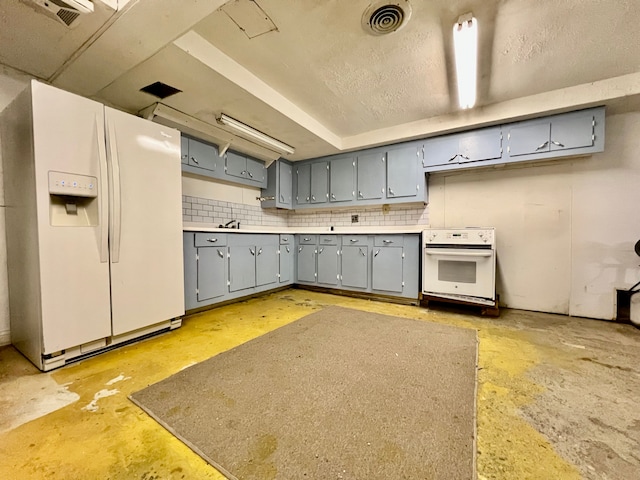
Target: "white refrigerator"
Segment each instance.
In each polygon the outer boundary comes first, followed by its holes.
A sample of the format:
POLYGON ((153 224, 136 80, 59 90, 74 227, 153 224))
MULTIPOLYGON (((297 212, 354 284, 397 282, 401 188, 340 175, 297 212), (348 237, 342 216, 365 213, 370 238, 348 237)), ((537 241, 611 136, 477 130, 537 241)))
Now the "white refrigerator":
POLYGON ((99 103, 32 80, 27 89, 4 111, 0 120, 6 214, 8 273, 12 343, 41 370, 51 370, 71 360, 156 331, 178 327, 184 312, 180 135, 178 131, 104 106, 99 103))

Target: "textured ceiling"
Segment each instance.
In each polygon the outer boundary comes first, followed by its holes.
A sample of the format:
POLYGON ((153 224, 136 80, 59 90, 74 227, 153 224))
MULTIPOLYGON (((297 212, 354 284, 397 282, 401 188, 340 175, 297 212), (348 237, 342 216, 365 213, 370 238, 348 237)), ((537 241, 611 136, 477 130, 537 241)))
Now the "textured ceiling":
POLYGON ((184 91, 162 102, 210 124, 221 111, 296 147, 295 160, 366 146, 400 141, 596 104, 637 105, 640 94, 640 1, 636 0, 411 0, 412 16, 404 28, 387 36, 372 36, 362 29, 361 18, 370 0, 256 0, 268 18, 263 25, 248 25, 268 32, 250 38, 229 14, 256 7, 247 0, 232 0, 223 10, 224 0, 137 0, 115 14, 101 27, 87 15, 77 29, 64 30, 58 25, 42 26, 51 20, 23 2, 18 12, 14 0, 0 0, 0 12, 11 12, 10 29, 7 17, 3 15, 0 37, 0 62, 134 113, 159 100, 138 90, 159 79, 184 91), (480 39, 478 101, 475 109, 461 112, 457 106, 451 32, 456 18, 471 11, 478 20, 480 39))

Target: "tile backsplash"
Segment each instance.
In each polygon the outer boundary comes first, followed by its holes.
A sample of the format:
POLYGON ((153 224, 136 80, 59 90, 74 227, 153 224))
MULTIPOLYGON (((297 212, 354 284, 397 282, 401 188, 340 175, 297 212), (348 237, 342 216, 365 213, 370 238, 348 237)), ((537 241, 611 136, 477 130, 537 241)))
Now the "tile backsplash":
POLYGON ((217 225, 224 224, 234 219, 242 225, 285 227, 296 226, 367 226, 428 225, 428 207, 423 205, 389 205, 388 211, 383 211, 382 206, 367 207, 350 209, 303 211, 294 211, 270 209, 264 209, 259 206, 255 206, 190 196, 183 196, 183 222, 199 222, 217 225), (358 223, 352 223, 353 215, 358 215, 358 223))

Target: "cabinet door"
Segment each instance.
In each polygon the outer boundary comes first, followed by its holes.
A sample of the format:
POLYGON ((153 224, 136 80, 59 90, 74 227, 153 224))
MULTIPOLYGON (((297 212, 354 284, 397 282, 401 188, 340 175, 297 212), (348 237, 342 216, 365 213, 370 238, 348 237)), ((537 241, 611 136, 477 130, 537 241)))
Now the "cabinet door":
POLYGON ((256 246, 256 268, 256 286, 261 286, 271 284, 275 284, 277 281, 279 264, 278 266, 278 247, 275 245, 256 246))
POLYGON ((458 162, 459 146, 457 135, 447 135, 445 136, 432 138, 425 140, 424 145, 423 167, 429 167, 452 164, 458 162))
POLYGON ((296 204, 307 204, 311 202, 311 164, 307 164, 301 165, 296 168, 296 183, 297 187, 296 196, 296 204))
POLYGON ((246 166, 245 175, 248 179, 260 184, 266 184, 266 170, 264 162, 252 158, 246 157, 246 166))
POLYGON ((181 137, 181 163, 183 164, 187 164, 189 163, 188 158, 189 160, 189 141, 188 137, 182 136, 181 137))
POLYGON ((368 284, 368 246, 351 246, 347 245, 342 247, 341 262, 341 277, 343 286, 366 289, 368 284))
POLYGON ((388 150, 387 155, 387 198, 408 197, 412 197, 417 196, 419 187, 418 178, 418 150, 416 146, 412 144, 404 147, 388 150))
POLYGON ((293 247, 289 245, 280 245, 279 262, 279 279, 280 283, 287 283, 291 281, 291 272, 293 253, 293 247))
POLYGON ((311 203, 326 203, 328 199, 328 163, 324 161, 320 162, 311 163, 311 203))
POLYGON ((338 281, 338 247, 334 245, 319 245, 317 256, 318 261, 317 266, 317 280, 319 284, 337 285, 338 281))
POLYGON ((386 158, 386 153, 381 152, 364 154, 357 156, 357 199, 361 200, 376 199, 384 198, 385 188, 386 158))
POLYGON ((372 289, 377 290, 402 293, 403 289, 403 247, 374 247, 373 253, 372 270, 372 289))
POLYGON ((189 165, 202 168, 211 171, 215 171, 217 166, 218 154, 217 148, 213 146, 193 139, 188 139, 188 150, 189 154, 188 163, 189 165))
POLYGON ((550 122, 546 121, 544 122, 519 125, 510 128, 508 136, 509 144, 509 155, 512 156, 526 155, 536 153, 549 152, 550 127, 550 122))
POLYGON ((202 301, 222 296, 226 293, 225 271, 226 251, 226 247, 207 247, 207 248, 197 248, 197 301, 202 301))
POLYGON ((577 112, 576 114, 571 114, 553 119, 551 125, 550 150, 554 151, 588 147, 593 146, 595 141, 594 132, 595 120, 592 113, 577 112))
POLYGON ((229 247, 229 291, 232 292, 254 287, 256 279, 256 259, 255 261, 256 249, 252 246, 238 246, 234 247, 229 247))
POLYGON ((234 152, 228 152, 225 154, 226 160, 226 166, 225 170, 227 175, 243 178, 247 178, 246 172, 247 160, 245 156, 238 154, 234 152))
POLYGON ((502 155, 501 127, 494 128, 488 128, 462 134, 458 135, 458 154, 457 161, 460 163, 472 162, 486 160, 499 159, 502 155))
POLYGON ((355 162, 352 156, 344 158, 336 159, 330 161, 330 193, 329 198, 331 202, 335 202, 350 201, 354 199, 354 190, 355 162))
POLYGON ((278 177, 277 181, 278 183, 276 191, 278 192, 278 206, 289 208, 292 208, 292 167, 290 164, 283 162, 278 162, 278 177))
POLYGON ((299 245, 297 253, 297 281, 311 283, 315 283, 316 279, 316 245, 299 245))

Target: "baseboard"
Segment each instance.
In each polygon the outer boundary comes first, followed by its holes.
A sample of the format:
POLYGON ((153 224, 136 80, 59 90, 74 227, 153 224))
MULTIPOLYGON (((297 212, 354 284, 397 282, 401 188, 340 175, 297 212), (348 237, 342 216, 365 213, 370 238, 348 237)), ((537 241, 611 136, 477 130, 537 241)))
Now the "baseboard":
POLYGON ((10 331, 11 330, 3 330, 1 331, 0 332, 0 346, 3 346, 11 344, 10 331))

